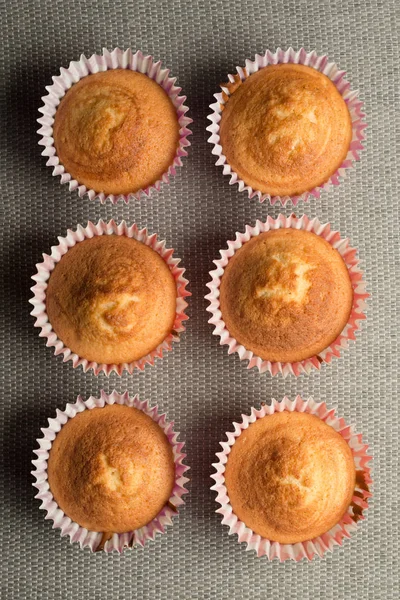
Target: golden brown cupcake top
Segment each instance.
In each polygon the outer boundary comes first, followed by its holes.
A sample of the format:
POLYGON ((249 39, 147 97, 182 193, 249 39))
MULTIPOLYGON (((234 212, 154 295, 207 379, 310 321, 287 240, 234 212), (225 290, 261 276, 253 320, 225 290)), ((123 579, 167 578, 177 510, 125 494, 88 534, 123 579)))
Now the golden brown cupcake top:
POLYGON ((272 541, 291 544, 312 539, 328 531, 340 521, 350 505, 355 487, 355 466, 351 450, 341 435, 319 418, 309 414, 285 411, 258 419, 237 438, 228 457, 225 474, 225 483, 234 514, 257 534, 272 541))
POLYGON ((152 521, 168 502, 174 485, 175 469, 172 448, 161 427, 139 409, 115 404, 83 411, 67 422, 56 436, 51 449, 48 462, 48 480, 50 489, 56 502, 66 515, 81 526, 97 532, 121 533, 137 529, 152 521))
POLYGON ((51 274, 46 292, 47 314, 53 329, 63 344, 81 357, 98 363, 113 364, 129 363, 145 356, 159 345, 171 332, 175 320, 177 291, 175 281, 168 266, 159 254, 146 245, 134 239, 116 235, 101 235, 78 243, 63 256, 51 274))
POLYGON ((274 196, 297 195, 322 184, 337 170, 346 157, 352 137, 351 118, 345 102, 333 83, 325 75, 310 67, 293 64, 282 64, 266 67, 251 75, 241 83, 227 84, 233 91, 223 108, 220 126, 220 140, 222 151, 231 167, 245 183, 254 189, 274 196))
POLYGON ((353 292, 348 270, 339 252, 322 238, 311 232, 293 229, 279 229, 260 234, 244 244, 230 259, 221 280, 220 293, 220 306, 223 320, 231 336, 246 348, 263 359, 273 362, 296 362, 315 356, 330 345, 340 334, 348 321, 352 306, 353 292))
POLYGON ((124 69, 116 69, 89 75, 72 86, 61 101, 55 116, 53 134, 56 151, 61 163, 74 179, 97 192, 109 194, 127 194, 145 188, 159 180, 172 164, 179 144, 179 125, 176 111, 171 100, 161 86, 144 74, 124 69))

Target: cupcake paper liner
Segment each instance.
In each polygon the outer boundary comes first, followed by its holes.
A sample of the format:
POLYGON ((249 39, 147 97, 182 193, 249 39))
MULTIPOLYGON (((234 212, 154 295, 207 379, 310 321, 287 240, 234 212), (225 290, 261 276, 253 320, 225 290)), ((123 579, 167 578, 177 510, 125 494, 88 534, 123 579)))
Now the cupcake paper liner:
POLYGON ((139 50, 134 54, 130 48, 125 51, 116 48, 111 52, 104 48, 102 55, 93 54, 89 59, 82 55, 78 61, 71 61, 69 67, 60 69, 60 75, 53 77, 53 84, 46 87, 48 94, 42 98, 44 105, 38 109, 42 116, 38 120, 41 126, 37 133, 42 137, 38 144, 45 147, 41 155, 48 157, 47 166, 53 167, 53 176, 60 176, 62 184, 68 182, 70 191, 77 190, 80 198, 87 194, 90 200, 98 198, 102 204, 108 199, 115 205, 121 198, 125 203, 134 198, 139 199, 142 195, 149 197, 153 189, 159 191, 162 183, 169 183, 170 176, 175 176, 177 167, 182 167, 182 158, 187 155, 187 149, 191 145, 187 137, 193 133, 187 126, 193 121, 185 115, 189 108, 184 105, 187 96, 180 96, 181 88, 175 86, 176 78, 169 77, 169 70, 161 68, 161 61, 156 62, 152 56, 145 56, 139 50), (58 158, 54 144, 53 133, 54 116, 61 99, 72 85, 88 75, 111 69, 128 69, 145 74, 158 83, 168 95, 175 107, 179 124, 179 145, 173 162, 161 179, 149 186, 136 192, 128 194, 107 194, 90 189, 76 180, 66 171, 58 158))
POLYGON ((365 518, 363 511, 368 508, 368 500, 372 495, 369 490, 371 483, 371 471, 368 464, 372 457, 367 454, 368 446, 362 442, 362 435, 354 432, 353 426, 348 426, 343 418, 335 417, 335 409, 328 409, 324 402, 316 402, 311 398, 304 400, 298 395, 293 402, 286 397, 280 402, 273 399, 271 406, 263 405, 259 410, 252 408, 249 416, 242 414, 242 423, 233 423, 234 431, 226 433, 227 442, 220 442, 223 451, 216 454, 218 462, 213 465, 217 472, 210 476, 217 482, 210 488, 218 493, 216 500, 221 506, 216 512, 222 515, 222 524, 229 526, 229 535, 237 533, 239 542, 246 542, 248 550, 255 550, 258 556, 267 556, 270 561, 276 558, 282 562, 288 559, 299 561, 304 558, 310 560, 315 556, 321 557, 328 551, 332 551, 335 545, 342 546, 344 538, 349 538, 357 529, 357 522, 365 518), (311 540, 294 544, 282 544, 266 539, 255 533, 236 517, 232 509, 225 484, 225 468, 231 448, 243 430, 247 429, 251 423, 264 416, 283 411, 291 411, 304 412, 315 415, 334 428, 347 442, 352 452, 356 470, 356 485, 352 501, 347 511, 338 524, 326 533, 311 540))
POLYGON ((321 369, 321 363, 329 363, 334 356, 339 358, 341 349, 348 348, 348 340, 355 340, 355 333, 359 328, 360 321, 365 319, 366 300, 368 296, 362 273, 358 267, 359 261, 356 257, 356 250, 351 247, 348 239, 342 239, 337 231, 332 230, 329 223, 323 224, 316 218, 311 220, 305 215, 298 219, 294 214, 289 217, 281 214, 275 219, 268 217, 266 222, 257 221, 254 227, 247 225, 244 233, 236 232, 236 240, 227 242, 228 250, 220 250, 221 259, 213 261, 217 268, 210 272, 212 279, 207 285, 211 292, 204 297, 211 303, 206 309, 213 315, 208 322, 214 326, 213 334, 221 337, 220 344, 229 346, 228 354, 238 353, 241 360, 249 360, 248 368, 257 367, 261 373, 268 371, 273 376, 280 373, 285 377, 290 374, 297 376, 303 373, 309 374, 314 368, 321 369), (351 313, 347 324, 337 339, 324 350, 317 355, 299 362, 272 362, 264 360, 248 350, 230 335, 223 320, 219 302, 220 285, 224 270, 230 259, 244 243, 261 233, 280 228, 288 228, 299 229, 312 232, 323 238, 338 250, 347 266, 353 290, 353 303, 351 313))
POLYGON ((228 79, 231 84, 239 80, 243 81, 258 70, 267 66, 283 63, 292 63, 310 66, 324 74, 332 81, 344 99, 350 113, 352 124, 352 140, 345 160, 327 182, 297 196, 273 196, 254 189, 248 185, 236 174, 227 161, 220 143, 219 127, 222 111, 227 98, 230 94, 229 88, 221 84, 222 93, 213 94, 217 102, 209 106, 213 112, 207 117, 212 123, 206 128, 211 134, 208 140, 213 146, 212 153, 218 157, 216 165, 223 167, 223 174, 230 176, 230 185, 238 184, 240 191, 247 191, 249 198, 258 197, 260 202, 269 201, 272 206, 279 201, 283 206, 290 201, 296 206, 300 200, 306 201, 310 195, 319 198, 321 190, 328 188, 331 184, 340 185, 339 176, 345 177, 347 169, 353 167, 354 161, 359 161, 359 151, 363 149, 364 131, 367 126, 364 120, 365 115, 362 111, 363 104, 358 97, 358 91, 350 91, 350 85, 345 79, 345 71, 340 70, 335 63, 329 62, 327 55, 319 56, 315 51, 307 53, 304 47, 296 52, 291 47, 286 51, 278 48, 274 54, 268 50, 262 55, 256 55, 254 61, 246 60, 245 67, 236 67, 237 75, 228 74, 228 79))
POLYGON ((183 495, 189 491, 184 486, 189 480, 183 475, 190 468, 182 463, 186 456, 182 451, 185 443, 177 441, 179 434, 173 431, 173 422, 166 422, 166 414, 159 414, 157 405, 151 408, 148 401, 140 401, 137 395, 131 399, 127 391, 122 395, 114 391, 109 395, 102 390, 99 398, 90 397, 86 402, 79 395, 75 404, 67 404, 64 411, 56 410, 56 418, 48 420, 50 426, 42 429, 43 437, 37 440, 40 449, 34 451, 38 458, 32 461, 35 468, 32 473, 36 480, 33 486, 37 488, 38 492, 35 497, 41 501, 40 509, 47 511, 44 519, 53 521, 53 528, 61 528, 61 536, 69 536, 71 542, 78 542, 82 548, 88 547, 93 551, 104 549, 106 553, 114 550, 121 553, 125 547, 132 547, 137 544, 143 547, 147 540, 154 540, 157 533, 164 533, 166 526, 172 525, 172 519, 177 513, 178 507, 184 504, 183 495), (68 420, 73 418, 80 412, 113 403, 121 404, 139 409, 152 418, 162 429, 172 447, 176 473, 175 484, 168 502, 156 517, 145 526, 137 530, 120 534, 114 533, 112 537, 103 543, 103 533, 89 531, 71 520, 58 506, 53 497, 48 484, 47 463, 52 444, 57 434, 68 420))
POLYGON ((181 260, 173 257, 174 249, 166 249, 166 241, 159 241, 156 234, 149 235, 146 228, 139 230, 137 225, 128 226, 124 220, 118 224, 113 220, 106 223, 102 219, 96 224, 89 221, 86 227, 79 225, 76 231, 68 230, 66 237, 58 237, 59 245, 51 247, 51 255, 43 254, 43 262, 36 265, 37 273, 31 277, 37 283, 31 289, 35 296, 28 301, 35 307, 30 314, 36 318, 34 326, 41 329, 39 336, 46 338, 46 346, 55 348, 54 352, 55 356, 63 354, 63 362, 71 360, 74 368, 82 365, 84 372, 93 369, 96 375, 102 372, 108 375, 115 370, 120 376, 125 369, 131 374, 135 368, 143 370, 147 363, 153 365, 156 357, 163 358, 163 352, 172 349, 172 342, 178 342, 180 333, 185 330, 183 322, 188 319, 184 312, 187 306, 186 298, 192 294, 185 289, 189 281, 183 277, 185 269, 177 267, 181 260), (46 309, 46 291, 49 278, 55 266, 68 251, 72 247, 77 243, 95 236, 112 235, 124 235, 137 240, 149 246, 161 256, 168 266, 175 280, 177 290, 176 313, 172 331, 158 347, 142 358, 131 363, 113 364, 108 364, 93 362, 79 356, 70 349, 58 338, 49 321, 46 309))

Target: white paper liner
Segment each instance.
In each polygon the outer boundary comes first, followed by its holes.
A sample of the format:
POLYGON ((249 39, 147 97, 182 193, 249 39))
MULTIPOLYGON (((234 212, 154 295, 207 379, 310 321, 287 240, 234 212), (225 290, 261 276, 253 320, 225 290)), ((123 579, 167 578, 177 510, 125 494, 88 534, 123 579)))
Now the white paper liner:
POLYGON ((159 191, 162 183, 169 183, 169 177, 176 175, 176 169, 182 166, 182 158, 187 155, 187 148, 191 145, 187 138, 192 133, 188 126, 193 121, 185 115, 189 108, 184 105, 187 96, 180 96, 181 88, 175 86, 176 78, 169 77, 169 70, 161 68, 161 61, 156 62, 152 56, 145 56, 139 51, 133 53, 131 49, 123 50, 116 48, 111 52, 104 48, 102 55, 93 54, 89 59, 82 54, 79 61, 71 61, 69 67, 60 69, 60 76, 52 76, 53 84, 46 87, 49 95, 42 97, 44 105, 38 109, 43 115, 38 120, 41 126, 37 133, 42 137, 38 144, 45 147, 41 155, 48 157, 47 166, 53 167, 53 176, 61 176, 61 184, 69 182, 69 191, 77 190, 81 198, 87 194, 90 200, 99 199, 102 204, 109 200, 115 205, 121 198, 125 203, 134 198, 139 199, 142 195, 149 197, 154 189, 159 191), (175 107, 179 124, 179 145, 174 159, 167 172, 163 174, 162 178, 145 188, 129 194, 107 194, 90 189, 73 178, 60 163, 54 144, 53 133, 54 116, 61 99, 73 84, 90 74, 105 71, 111 69, 128 69, 145 74, 155 81, 165 90, 175 107))
POLYGON ((293 215, 287 217, 281 213, 276 220, 269 216, 266 222, 257 221, 254 227, 247 225, 244 233, 236 232, 236 240, 227 242, 228 250, 220 250, 221 258, 213 261, 217 268, 209 273, 213 279, 207 285, 211 292, 204 297, 211 302, 207 309, 212 315, 208 322, 214 326, 213 334, 221 338, 220 345, 229 345, 228 354, 238 353, 241 360, 249 360, 248 368, 257 367, 261 373, 268 372, 273 376, 280 373, 285 377, 289 374, 297 376, 303 373, 309 374, 314 368, 319 370, 322 363, 329 363, 334 356, 339 358, 341 350, 348 347, 349 340, 355 340, 355 333, 359 328, 361 320, 365 319, 366 299, 370 296, 367 292, 362 273, 358 267, 359 261, 356 257, 356 250, 351 247, 347 238, 341 238, 339 232, 332 230, 329 223, 323 224, 316 218, 310 220, 305 214, 300 219, 293 215), (282 228, 288 228, 299 229, 312 232, 323 238, 338 250, 347 266, 353 290, 353 301, 352 310, 347 324, 337 339, 324 350, 317 355, 299 362, 272 362, 264 360, 247 349, 231 336, 225 325, 220 308, 219 291, 222 276, 225 268, 233 254, 247 241, 263 232, 282 228))
POLYGON ((93 369, 96 375, 102 372, 108 375, 115 370, 120 376, 125 370, 132 374, 134 369, 143 370, 146 364, 154 365, 155 358, 162 358, 164 351, 172 350, 172 342, 179 342, 179 334, 185 330, 183 322, 188 319, 184 312, 187 306, 186 298, 192 294, 185 289, 189 281, 183 277, 185 269, 177 267, 181 260, 173 257, 174 249, 166 249, 166 241, 159 241, 156 234, 149 235, 146 228, 139 230, 136 224, 128 226, 124 220, 118 224, 113 220, 106 223, 100 219, 96 225, 89 221, 86 227, 78 225, 76 231, 68 230, 66 237, 58 237, 59 245, 51 247, 51 255, 43 254, 43 262, 36 265, 37 273, 31 277, 37 283, 31 289, 35 296, 28 301, 35 307, 31 313, 36 319, 34 326, 41 329, 39 336, 46 338, 46 346, 55 348, 54 352, 56 356, 63 354, 63 362, 71 360, 74 368, 82 365, 84 372, 93 369), (177 289, 176 313, 172 331, 158 347, 142 358, 131 363, 109 364, 93 362, 79 356, 70 349, 58 338, 49 321, 46 309, 46 295, 47 283, 53 269, 67 251, 77 243, 95 236, 112 234, 126 236, 137 240, 149 246, 161 256, 168 266, 175 280, 177 289))
POLYGON ((121 395, 114 390, 110 395, 102 390, 99 398, 90 397, 86 402, 79 395, 75 404, 67 404, 64 411, 57 410, 55 419, 48 419, 49 427, 41 429, 43 437, 37 440, 40 449, 34 451, 38 458, 32 461, 35 468, 32 473, 36 480, 32 485, 39 490, 35 497, 43 502, 39 508, 46 511, 45 520, 53 520, 53 528, 61 528, 61 536, 69 536, 71 542, 78 542, 82 548, 89 547, 92 552, 102 548, 106 552, 116 551, 121 553, 125 547, 132 547, 137 544, 143 547, 147 540, 154 540, 157 533, 164 533, 166 526, 172 525, 172 519, 177 513, 178 507, 184 504, 182 496, 189 491, 183 486, 190 480, 183 474, 190 468, 182 463, 186 456, 182 451, 185 443, 177 441, 179 434, 173 431, 173 422, 166 422, 166 414, 159 414, 157 406, 150 407, 148 400, 140 401, 137 395, 130 399, 128 391, 121 395), (101 548, 103 533, 89 531, 71 520, 57 505, 49 488, 47 470, 47 462, 53 441, 65 423, 82 411, 115 403, 137 408, 149 416, 161 427, 172 447, 176 473, 174 486, 168 503, 153 520, 140 529, 120 534, 115 533, 101 548))
POLYGON ((213 94, 217 102, 209 105, 213 112, 207 118, 213 123, 206 128, 211 134, 208 140, 213 146, 212 153, 218 157, 216 165, 223 167, 223 174, 230 177, 229 185, 238 184, 239 191, 247 191, 249 198, 257 197, 261 203, 267 200, 273 205, 280 202, 283 206, 290 201, 296 206, 300 200, 306 201, 310 195, 320 199, 320 190, 329 188, 331 184, 340 185, 339 176, 345 178, 346 170, 353 167, 353 162, 359 160, 359 151, 363 149, 364 131, 367 126, 364 120, 365 115, 362 111, 363 104, 358 97, 358 91, 350 91, 350 85, 345 79, 345 71, 340 70, 335 63, 329 62, 326 55, 318 56, 316 52, 308 52, 303 48, 296 52, 291 48, 285 51, 279 48, 273 53, 267 50, 264 55, 256 55, 254 61, 246 60, 245 67, 236 67, 237 75, 228 74, 228 80, 232 83, 238 80, 238 76, 243 82, 250 75, 267 66, 283 63, 291 63, 300 64, 312 67, 324 74, 332 81, 344 99, 350 113, 352 124, 352 140, 345 160, 327 182, 297 196, 275 196, 255 190, 244 182, 230 166, 220 144, 219 126, 222 112, 221 108, 226 102, 225 98, 230 95, 229 88, 221 84, 222 93, 213 94))
POLYGON ((299 561, 305 558, 310 560, 315 556, 321 557, 328 551, 332 551, 335 546, 342 546, 344 538, 349 538, 358 529, 356 521, 365 519, 363 511, 368 508, 368 500, 373 494, 356 483, 355 492, 350 507, 339 523, 326 533, 309 541, 293 544, 281 544, 277 542, 273 542, 256 534, 243 523, 233 512, 225 484, 225 468, 231 448, 242 432, 258 419, 276 412, 291 411, 304 412, 315 415, 334 428, 347 442, 352 452, 356 470, 363 473, 364 482, 369 489, 372 482, 370 468, 368 464, 372 457, 367 454, 368 446, 362 442, 362 435, 354 433, 354 427, 347 425, 343 418, 335 417, 335 409, 328 409, 324 402, 316 402, 311 398, 304 400, 298 395, 293 402, 286 397, 280 402, 273 399, 270 406, 262 405, 259 410, 252 408, 249 416, 242 414, 242 423, 233 422, 234 432, 226 432, 228 442, 220 442, 223 451, 216 454, 218 462, 212 465, 216 469, 216 473, 210 476, 217 482, 210 488, 218 493, 216 501, 222 506, 215 511, 223 516, 222 524, 229 526, 229 535, 237 533, 239 542, 246 542, 247 546, 246 550, 255 550, 258 556, 267 556, 271 561, 275 558, 282 562, 288 559, 299 561), (355 516, 353 505, 357 507, 359 514, 355 516))

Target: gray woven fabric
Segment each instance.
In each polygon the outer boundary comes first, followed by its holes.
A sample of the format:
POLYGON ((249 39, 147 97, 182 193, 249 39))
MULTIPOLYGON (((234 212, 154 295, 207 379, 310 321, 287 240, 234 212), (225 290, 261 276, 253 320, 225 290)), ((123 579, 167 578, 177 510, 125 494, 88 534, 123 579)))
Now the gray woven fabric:
POLYGON ((0 66, 2 125, 0 156, 2 266, 0 415, 4 465, 1 470, 1 597, 5 599, 118 598, 193 600, 198 599, 359 599, 389 600, 399 598, 400 505, 399 355, 398 324, 400 285, 399 275, 398 192, 400 182, 399 29, 400 11, 397 1, 291 0, 283 3, 260 0, 239 0, 193 3, 182 0, 65 0, 1 2, 0 22, 3 39, 0 66), (330 222, 358 248, 371 295, 367 320, 356 343, 342 357, 309 376, 284 379, 246 370, 237 355, 230 356, 211 334, 204 297, 209 270, 221 247, 248 223, 279 214, 279 208, 262 205, 237 191, 214 165, 205 129, 209 103, 225 75, 254 54, 277 46, 313 49, 326 54, 346 71, 354 89, 360 88, 369 123, 366 148, 359 163, 340 187, 322 194, 322 199, 300 204, 296 211, 330 222), (297 394, 323 399, 363 433, 373 452, 374 500, 357 535, 321 561, 279 564, 246 552, 221 524, 211 487, 211 462, 230 423, 259 402, 297 394), (34 497, 30 472, 33 446, 48 418, 79 394, 95 394, 101 389, 137 392, 165 410, 186 443, 191 481, 186 503, 172 529, 152 543, 119 556, 83 551, 51 529, 34 497), (34 266, 69 227, 102 217, 134 221, 160 234, 184 261, 192 293, 187 332, 164 360, 132 376, 94 377, 54 357, 34 328, 28 301, 34 266), (172 183, 148 201, 115 207, 81 199, 52 177, 37 144, 37 109, 53 74, 83 53, 100 52, 103 46, 139 49, 163 60, 184 90, 194 123, 190 155, 172 183))

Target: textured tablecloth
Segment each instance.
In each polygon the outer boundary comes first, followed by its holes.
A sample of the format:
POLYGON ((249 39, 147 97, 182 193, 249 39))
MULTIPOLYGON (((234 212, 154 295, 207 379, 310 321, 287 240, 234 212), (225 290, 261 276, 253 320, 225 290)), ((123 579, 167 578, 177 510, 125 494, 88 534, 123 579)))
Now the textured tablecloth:
MULTIPOLYGON (((398 190, 400 181, 399 30, 400 10, 396 0, 337 1, 293 0, 283 3, 260 0, 237 0, 194 3, 176 0, 100 1, 89 0, 1 1, 1 132, 0 153, 2 272, 1 301, 0 412, 3 465, 1 469, 1 598, 8 599, 219 599, 399 599, 399 455, 399 269, 398 190), (329 221, 358 248, 370 294, 368 317, 356 342, 342 357, 308 376, 280 378, 248 371, 237 355, 230 356, 211 333, 204 297, 210 268, 221 247, 248 223, 278 215, 280 209, 249 199, 228 183, 214 163, 206 132, 208 108, 221 81, 248 57, 279 46, 312 49, 325 53, 347 72, 353 88, 360 89, 369 124, 366 148, 357 166, 339 187, 323 193, 321 199, 299 204, 295 212, 329 221), (357 535, 321 561, 277 564, 245 550, 220 522, 210 476, 214 455, 231 423, 254 404, 297 394, 323 399, 362 432, 373 453, 374 499, 357 535), (166 535, 120 556, 84 551, 53 531, 35 499, 30 472, 33 446, 49 416, 80 395, 96 394, 101 388, 141 394, 165 410, 186 443, 191 480, 185 506, 166 535), (163 361, 131 376, 94 377, 55 357, 34 328, 28 302, 34 266, 68 228, 98 218, 134 221, 165 238, 186 267, 192 293, 186 334, 163 361), (37 143, 37 111, 52 76, 83 52, 88 54, 117 46, 149 52, 171 69, 185 93, 194 123, 191 152, 175 179, 150 200, 114 207, 81 199, 52 177, 37 143)), ((289 204, 282 212, 289 214, 294 210, 289 204)))

